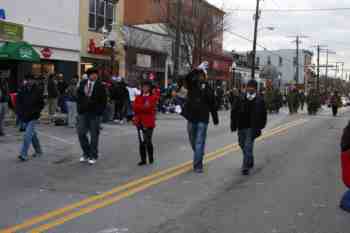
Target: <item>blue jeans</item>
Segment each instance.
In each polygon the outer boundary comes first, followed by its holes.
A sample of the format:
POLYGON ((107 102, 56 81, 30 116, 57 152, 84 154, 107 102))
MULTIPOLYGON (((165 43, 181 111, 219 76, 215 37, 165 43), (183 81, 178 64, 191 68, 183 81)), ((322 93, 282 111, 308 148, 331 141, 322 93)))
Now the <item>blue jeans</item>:
POLYGON ((78 125, 77 127, 78 135, 81 147, 83 151, 84 155, 87 159, 98 159, 98 145, 99 141, 100 127, 101 117, 96 115, 87 114, 83 114, 78 116, 78 125), (87 136, 88 132, 90 135, 90 142, 87 136))
POLYGON ((25 123, 24 122, 25 127, 25 131, 24 136, 23 143, 21 151, 21 157, 26 158, 28 157, 28 151, 31 144, 32 144, 36 154, 42 154, 42 151, 40 143, 38 138, 37 135, 35 127, 37 123, 37 120, 32 120, 32 121, 25 123))
POLYGON ((203 159, 205 151, 205 147, 206 139, 207 135, 208 123, 200 122, 195 123, 189 122, 187 128, 190 142, 194 153, 193 166, 194 169, 203 169, 203 159))
POLYGON ((239 145, 243 152, 243 162, 242 169, 247 169, 251 168, 252 164, 254 163, 254 159, 253 152, 255 138, 254 129, 248 128, 250 129, 242 129, 238 131, 238 133, 239 145))

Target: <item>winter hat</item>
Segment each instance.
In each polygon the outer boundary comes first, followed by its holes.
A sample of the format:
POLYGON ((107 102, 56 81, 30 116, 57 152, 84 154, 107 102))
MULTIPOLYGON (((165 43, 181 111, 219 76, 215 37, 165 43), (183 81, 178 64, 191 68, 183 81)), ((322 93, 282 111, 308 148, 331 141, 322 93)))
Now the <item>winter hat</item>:
POLYGON ((247 87, 251 87, 257 89, 258 85, 257 81, 252 79, 248 81, 247 86, 247 87))

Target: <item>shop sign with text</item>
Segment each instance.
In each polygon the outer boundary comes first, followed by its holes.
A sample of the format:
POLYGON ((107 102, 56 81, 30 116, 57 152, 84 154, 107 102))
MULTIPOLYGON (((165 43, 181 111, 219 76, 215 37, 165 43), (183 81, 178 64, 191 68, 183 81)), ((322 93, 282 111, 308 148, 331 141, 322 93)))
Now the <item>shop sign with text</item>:
POLYGON ((3 21, 0 20, 0 39, 6 40, 17 41, 21 41, 23 38, 23 26, 21 25, 3 21))

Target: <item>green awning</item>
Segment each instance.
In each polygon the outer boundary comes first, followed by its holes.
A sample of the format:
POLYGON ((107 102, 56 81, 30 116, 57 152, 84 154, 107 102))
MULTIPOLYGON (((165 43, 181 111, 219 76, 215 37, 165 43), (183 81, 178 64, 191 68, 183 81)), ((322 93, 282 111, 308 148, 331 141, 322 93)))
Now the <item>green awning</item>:
POLYGON ((0 60, 15 60, 33 62, 39 62, 40 60, 40 56, 29 43, 25 42, 3 42, 5 43, 0 43, 0 60))

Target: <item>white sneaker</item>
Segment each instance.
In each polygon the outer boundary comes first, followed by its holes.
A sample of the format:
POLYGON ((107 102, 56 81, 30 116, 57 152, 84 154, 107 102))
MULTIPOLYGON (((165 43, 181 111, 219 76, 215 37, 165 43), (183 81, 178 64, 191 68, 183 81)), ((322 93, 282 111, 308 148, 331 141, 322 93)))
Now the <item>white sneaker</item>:
POLYGON ((114 123, 119 124, 121 122, 118 120, 114 120, 114 123))
POLYGON ((80 160, 81 163, 87 162, 87 159, 85 157, 81 157, 80 160))
POLYGON ((95 159, 92 159, 88 160, 88 162, 90 165, 94 165, 96 162, 96 160, 95 159))

